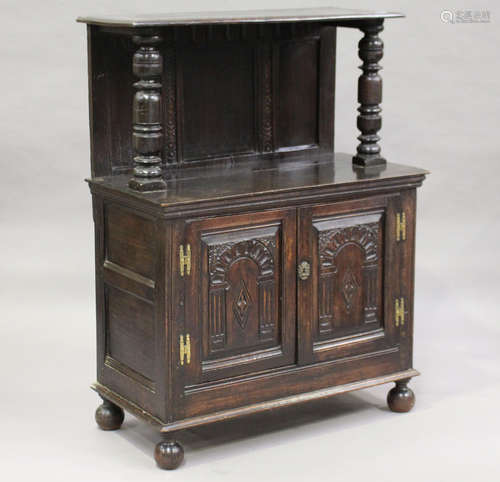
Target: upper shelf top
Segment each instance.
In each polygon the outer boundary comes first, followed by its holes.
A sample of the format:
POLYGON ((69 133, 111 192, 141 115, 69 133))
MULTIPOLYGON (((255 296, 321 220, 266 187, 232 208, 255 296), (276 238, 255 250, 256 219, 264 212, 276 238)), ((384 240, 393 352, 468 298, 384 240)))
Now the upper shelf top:
POLYGON ((179 13, 145 14, 102 15, 78 17, 77 22, 104 26, 127 27, 155 27, 175 25, 181 26, 196 25, 263 23, 318 21, 342 21, 376 19, 405 17, 402 13, 390 12, 381 12, 365 11, 332 7, 320 7, 316 8, 301 8, 289 9, 233 11, 193 12, 179 13))

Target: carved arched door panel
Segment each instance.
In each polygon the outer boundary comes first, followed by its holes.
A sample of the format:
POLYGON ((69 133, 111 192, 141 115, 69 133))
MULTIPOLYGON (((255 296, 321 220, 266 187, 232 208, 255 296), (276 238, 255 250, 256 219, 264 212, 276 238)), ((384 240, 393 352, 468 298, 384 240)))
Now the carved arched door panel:
POLYGON ((295 363, 296 359, 295 346, 296 322, 295 305, 295 250, 296 243, 295 210, 279 210, 260 213, 220 217, 188 222, 186 226, 186 242, 190 244, 192 267, 190 275, 185 277, 186 289, 189 298, 186 305, 186 333, 190 333, 191 351, 190 364, 185 367, 188 379, 185 384, 191 385, 254 373, 263 370, 295 363))
POLYGON ((395 240, 388 227, 394 215, 394 198, 380 196, 360 201, 350 201, 299 209, 299 260, 308 258, 311 265, 311 277, 305 281, 300 281, 298 286, 299 326, 303 333, 299 363, 307 363, 340 359, 353 356, 359 356, 380 351, 398 349, 398 332, 386 314, 386 305, 394 297, 389 291, 394 284, 383 281, 394 275, 396 265, 391 262, 396 251, 395 240))

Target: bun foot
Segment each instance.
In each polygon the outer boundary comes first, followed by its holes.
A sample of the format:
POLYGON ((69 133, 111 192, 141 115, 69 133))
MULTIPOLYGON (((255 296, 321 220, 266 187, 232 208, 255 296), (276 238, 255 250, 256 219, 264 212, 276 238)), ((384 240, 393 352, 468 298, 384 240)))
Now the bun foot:
POLYGON ((178 443, 174 441, 162 441, 157 444, 155 448, 154 455, 157 464, 159 468, 166 470, 173 470, 177 468, 182 462, 184 458, 184 450, 182 446, 178 443))
POLYGON ((410 411, 413 407, 415 403, 415 396, 412 390, 406 386, 410 380, 401 380, 396 382, 396 386, 389 391, 387 398, 387 402, 389 407, 391 411, 400 413, 404 413, 410 411))
POLYGON ((95 413, 95 419, 100 429, 105 430, 116 430, 120 428, 123 422, 124 418, 124 413, 122 409, 107 399, 103 399, 103 403, 98 407, 95 413))

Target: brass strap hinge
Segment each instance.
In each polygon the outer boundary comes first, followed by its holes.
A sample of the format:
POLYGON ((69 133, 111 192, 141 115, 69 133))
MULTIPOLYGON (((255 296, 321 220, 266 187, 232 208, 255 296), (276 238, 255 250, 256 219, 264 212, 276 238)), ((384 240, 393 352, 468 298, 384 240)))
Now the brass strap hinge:
POLYGON ((184 340, 184 336, 180 334, 179 340, 180 365, 184 365, 184 359, 186 359, 186 364, 190 364, 191 357, 190 336, 188 333, 186 336, 185 343, 184 340))
POLYGON ((190 275, 191 269, 191 249, 190 244, 187 244, 186 249, 186 253, 184 253, 184 246, 180 245, 179 252, 180 275, 183 278, 185 270, 188 276, 190 275))
POLYGON ((405 241, 406 239, 406 216, 405 212, 401 212, 396 214, 396 239, 398 242, 401 241, 405 241))
POLYGON ((397 328, 400 324, 404 326, 405 320, 405 301, 403 297, 395 299, 395 325, 397 328))

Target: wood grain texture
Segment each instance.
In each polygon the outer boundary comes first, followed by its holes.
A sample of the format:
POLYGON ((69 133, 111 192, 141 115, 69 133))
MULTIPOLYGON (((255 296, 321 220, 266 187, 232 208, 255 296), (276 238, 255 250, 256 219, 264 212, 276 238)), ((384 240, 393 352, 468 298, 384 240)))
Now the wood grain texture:
POLYGON ((279 71, 278 76, 276 122, 277 128, 276 136, 278 149, 285 150, 302 146, 319 146, 318 129, 319 118, 318 111, 318 91, 317 87, 319 79, 319 39, 313 39, 300 42, 294 41, 284 42, 280 44, 278 52, 279 57, 278 61, 279 71))
POLYGON ((182 126, 182 158, 183 162, 209 158, 252 153, 257 151, 255 100, 255 52, 252 46, 237 43, 219 46, 201 45, 183 48, 178 50, 179 66, 181 70, 183 103, 182 126))
POLYGON ((152 214, 168 217, 185 217, 191 214, 217 214, 224 211, 253 210, 283 206, 310 204, 322 200, 337 200, 421 186, 427 172, 422 169, 390 163, 369 176, 366 168, 352 168, 352 155, 342 154, 313 155, 302 153, 285 153, 233 166, 225 163, 211 167, 202 167, 187 169, 183 177, 167 182, 167 188, 165 192, 142 195, 129 190, 127 186, 128 179, 127 175, 88 179, 92 191, 111 199, 117 197, 129 206, 152 214))
POLYGON ((107 354, 129 368, 150 379, 154 377, 155 352, 154 347, 154 325, 153 304, 113 287, 108 286, 106 290, 106 305, 107 317, 106 321, 107 339, 107 354), (129 348, 133 346, 133 351, 129 348))
POLYGON ((137 273, 146 278, 155 279, 154 262, 154 223, 153 221, 121 207, 115 204, 111 204, 106 206, 105 215, 105 237, 106 243, 105 248, 106 256, 106 260, 118 266, 137 273))

